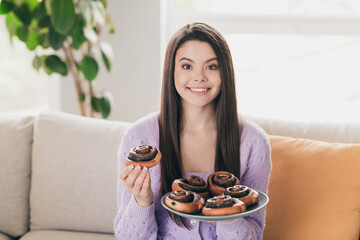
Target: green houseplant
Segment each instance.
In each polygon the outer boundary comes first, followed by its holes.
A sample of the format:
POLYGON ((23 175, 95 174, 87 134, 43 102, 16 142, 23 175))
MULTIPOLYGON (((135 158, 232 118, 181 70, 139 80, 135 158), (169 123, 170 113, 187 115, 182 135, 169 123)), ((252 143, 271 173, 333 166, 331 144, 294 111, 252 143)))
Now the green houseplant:
POLYGON ((113 33, 114 29, 109 15, 106 9, 107 5, 106 0, 0 0, 0 14, 6 15, 6 25, 11 39, 16 36, 20 41, 24 42, 28 49, 35 52, 33 63, 34 68, 38 70, 42 69, 48 74, 56 73, 66 77, 69 73, 74 82, 79 104, 80 111, 83 116, 101 116, 106 119, 111 111, 111 94, 106 91, 99 92, 95 91, 93 84, 99 70, 99 61, 101 58, 106 68, 110 72, 113 66, 113 52, 110 44, 100 40, 100 36, 106 26, 108 32, 113 33))

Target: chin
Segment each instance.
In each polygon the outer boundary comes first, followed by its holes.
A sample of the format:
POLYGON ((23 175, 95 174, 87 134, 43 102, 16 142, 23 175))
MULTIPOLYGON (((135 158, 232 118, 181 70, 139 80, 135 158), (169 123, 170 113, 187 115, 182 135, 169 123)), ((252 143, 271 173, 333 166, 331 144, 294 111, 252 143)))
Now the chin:
POLYGON ((213 102, 214 101, 208 102, 191 102, 187 101, 187 105, 190 106, 194 107, 201 108, 209 107, 214 105, 213 102))
POLYGON ((180 94, 182 101, 182 106, 189 106, 202 108, 215 105, 214 104, 214 101, 216 97, 217 96, 206 96, 206 98, 202 98, 201 96, 197 96, 187 95, 188 96, 183 95, 181 96, 180 94))

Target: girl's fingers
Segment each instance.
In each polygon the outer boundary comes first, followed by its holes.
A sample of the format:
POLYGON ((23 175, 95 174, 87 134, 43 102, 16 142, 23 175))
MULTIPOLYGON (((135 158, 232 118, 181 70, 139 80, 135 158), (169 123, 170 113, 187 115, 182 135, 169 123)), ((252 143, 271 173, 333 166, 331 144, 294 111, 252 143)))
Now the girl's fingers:
POLYGON ((128 175, 125 181, 125 183, 128 189, 132 189, 135 181, 137 178, 141 171, 141 167, 140 166, 136 166, 133 171, 129 174, 128 175))
POLYGON ((120 173, 120 176, 119 174, 120 179, 124 181, 127 177, 130 172, 133 172, 131 171, 135 168, 133 167, 135 166, 131 165, 127 167, 120 173))
POLYGON ((151 182, 150 173, 147 171, 144 182, 143 183, 141 191, 142 193, 147 194, 150 189, 151 191, 151 182))
POLYGON ((134 185, 132 189, 132 193, 135 194, 136 194, 140 193, 141 189, 145 186, 143 186, 145 178, 146 178, 148 171, 149 170, 145 167, 144 167, 138 176, 134 183, 134 185))

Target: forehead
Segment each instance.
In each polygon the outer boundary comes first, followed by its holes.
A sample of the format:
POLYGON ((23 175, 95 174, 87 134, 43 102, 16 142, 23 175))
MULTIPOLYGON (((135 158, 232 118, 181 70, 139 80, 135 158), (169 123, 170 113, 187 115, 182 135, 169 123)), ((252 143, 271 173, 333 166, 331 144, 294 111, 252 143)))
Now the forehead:
POLYGON ((189 40, 182 44, 178 49, 176 53, 176 58, 186 57, 194 60, 198 59, 205 58, 207 59, 216 57, 216 55, 213 49, 209 43, 207 42, 196 40, 189 40))

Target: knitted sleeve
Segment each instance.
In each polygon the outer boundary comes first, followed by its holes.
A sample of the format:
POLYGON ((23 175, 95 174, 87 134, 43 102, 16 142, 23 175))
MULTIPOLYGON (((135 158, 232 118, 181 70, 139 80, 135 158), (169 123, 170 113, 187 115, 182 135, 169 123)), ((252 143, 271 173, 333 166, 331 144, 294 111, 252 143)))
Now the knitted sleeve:
MULTIPOLYGON (((138 205, 133 195, 127 192, 124 182, 118 178, 117 195, 118 209, 116 217, 114 223, 114 232, 117 239, 124 239, 128 240, 133 239, 156 239, 157 237, 158 226, 155 217, 155 206, 154 202, 151 206, 145 208, 138 205)), ((140 144, 140 139, 136 139, 134 136, 128 135, 123 138, 118 154, 118 158, 119 174, 125 167, 124 160, 128 151, 131 147, 136 146, 140 144)))
MULTIPOLYGON (((269 176, 271 169, 271 155, 270 144, 268 139, 265 135, 264 138, 258 138, 252 146, 248 159, 247 167, 241 179, 241 184, 245 185, 257 190, 267 193, 269 176)), ((218 222, 216 228, 218 239, 242 239, 247 240, 262 239, 263 232, 265 225, 265 208, 244 218, 240 218, 232 222, 218 222)))

